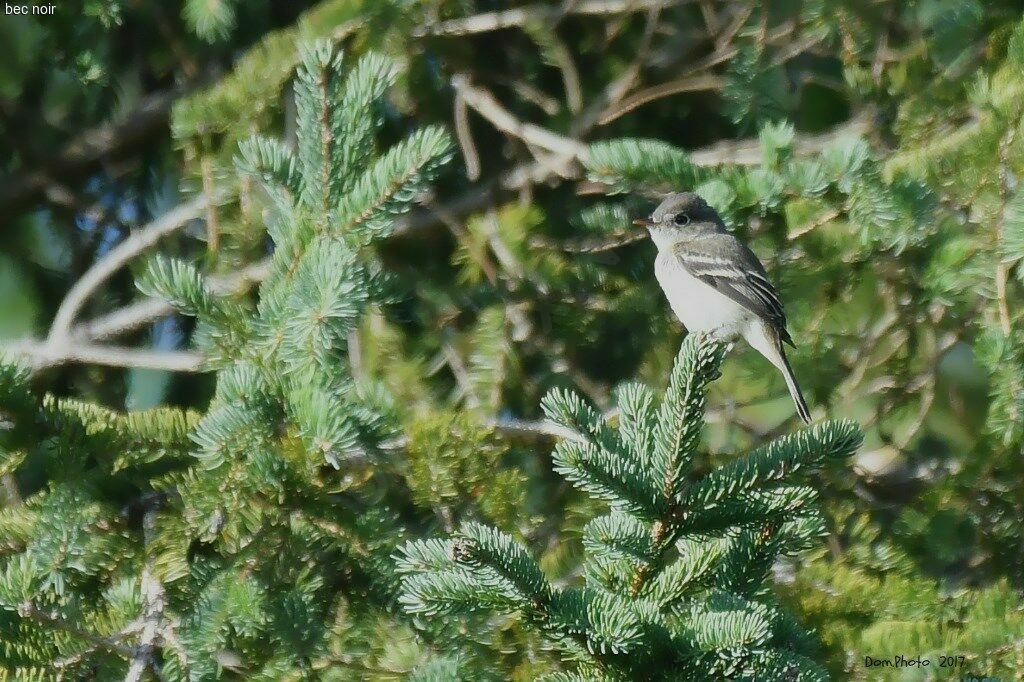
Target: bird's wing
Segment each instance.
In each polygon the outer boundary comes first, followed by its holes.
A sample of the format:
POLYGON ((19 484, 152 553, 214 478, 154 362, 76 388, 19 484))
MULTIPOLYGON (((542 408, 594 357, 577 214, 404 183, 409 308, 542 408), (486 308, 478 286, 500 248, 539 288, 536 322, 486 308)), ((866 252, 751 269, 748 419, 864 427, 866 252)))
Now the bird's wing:
POLYGON ((718 233, 681 241, 673 247, 673 252, 679 263, 686 271, 768 322, 779 332, 780 339, 793 346, 793 342, 786 328, 786 318, 779 296, 768 279, 763 267, 750 249, 732 235, 718 233))

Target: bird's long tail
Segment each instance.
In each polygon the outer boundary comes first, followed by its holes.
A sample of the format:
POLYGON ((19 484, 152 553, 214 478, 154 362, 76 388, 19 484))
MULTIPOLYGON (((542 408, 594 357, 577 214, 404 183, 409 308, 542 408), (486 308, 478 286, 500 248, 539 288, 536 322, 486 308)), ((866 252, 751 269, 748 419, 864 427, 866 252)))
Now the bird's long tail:
POLYGON ((797 412, 801 419, 806 424, 810 424, 812 421, 808 406, 803 396, 784 350, 780 343, 779 351, 783 365, 782 370, 788 389, 795 404, 797 412))
POLYGON ((756 324, 750 325, 744 335, 748 343, 768 359, 783 375, 799 416, 805 424, 811 424, 811 418, 809 409, 800 389, 786 355, 779 333, 774 326, 762 320, 756 324))

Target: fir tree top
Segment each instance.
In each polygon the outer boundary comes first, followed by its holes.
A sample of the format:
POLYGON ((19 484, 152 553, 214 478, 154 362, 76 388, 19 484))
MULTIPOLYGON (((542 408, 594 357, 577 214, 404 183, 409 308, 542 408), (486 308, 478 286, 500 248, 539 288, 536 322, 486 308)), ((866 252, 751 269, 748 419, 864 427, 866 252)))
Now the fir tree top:
POLYGON ((617 430, 573 392, 554 391, 543 402, 549 419, 576 435, 560 441, 552 456, 556 470, 584 492, 609 504, 609 513, 591 520, 582 531, 586 554, 582 585, 555 586, 525 548, 506 533, 475 523, 465 523, 452 539, 411 541, 401 548, 397 568, 403 575, 403 605, 412 614, 448 616, 476 612, 518 613, 562 651, 570 672, 550 679, 701 679, 816 680, 828 677, 813 660, 814 640, 778 603, 765 582, 778 556, 798 553, 816 544, 826 530, 807 475, 833 461, 848 458, 860 445, 860 430, 850 421, 828 421, 773 441, 722 466, 699 475, 692 468, 699 446, 707 386, 717 377, 724 347, 703 336, 689 335, 683 343, 662 399, 641 384, 628 384, 618 392, 619 422, 617 430))

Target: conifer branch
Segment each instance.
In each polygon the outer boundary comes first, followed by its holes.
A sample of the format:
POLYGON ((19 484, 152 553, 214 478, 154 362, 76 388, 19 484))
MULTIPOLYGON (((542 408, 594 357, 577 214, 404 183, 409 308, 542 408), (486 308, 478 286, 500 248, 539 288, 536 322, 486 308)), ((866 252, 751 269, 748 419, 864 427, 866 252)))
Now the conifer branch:
MULTIPOLYGON (((1023 437, 1024 335, 1018 332, 1024 240, 1020 123, 1024 88, 1024 24, 1009 1, 943 0, 909 13, 897 3, 779 3, 724 0, 569 0, 459 16, 446 0, 412 3, 428 22, 408 44, 409 2, 327 0, 252 46, 222 83, 174 110, 174 147, 185 148, 183 181, 211 191, 237 142, 238 210, 205 207, 210 251, 222 246, 211 271, 192 247, 178 263, 157 261, 148 288, 196 320, 170 321, 191 334, 189 350, 133 349, 115 339, 175 310, 162 298, 119 305, 110 263, 90 262, 44 339, 11 343, 36 368, 85 361, 212 373, 175 382, 170 399, 195 401, 180 389, 208 385, 214 394, 201 414, 168 409, 126 413, 34 393, 30 371, 0 368, 0 652, 0 676, 153 679, 403 677, 419 682, 516 674, 562 681, 654 679, 826 680, 819 655, 835 670, 874 645, 841 617, 854 608, 861 630, 900 649, 964 653, 966 674, 1013 677, 1021 596, 996 580, 974 589, 978 573, 1016 572, 1016 456, 1023 437), (858 447, 851 422, 821 422, 797 434, 777 376, 748 387, 745 354, 731 358, 720 405, 704 410, 716 350, 693 335, 667 373, 664 343, 672 312, 653 298, 648 245, 592 256, 646 234, 625 231, 659 193, 683 189, 700 193, 766 261, 803 342, 795 368, 821 409, 861 414, 887 460, 828 493, 839 517, 832 552, 790 562, 828 533, 816 474, 858 447), (437 198, 429 189, 451 145, 435 127, 386 150, 382 141, 411 133, 416 116, 434 118, 455 90, 455 131, 473 182, 448 175, 437 198), (981 437, 988 463, 958 470, 964 455, 940 446, 981 437), (901 512, 897 547, 863 503, 901 512), (519 419, 547 388, 569 385, 544 401, 552 418, 519 419), (814 621, 830 644, 824 651, 783 604, 814 621), (646 139, 613 139, 594 131, 611 122, 646 139), (635 370, 659 386, 609 385, 635 370), (948 579, 939 584, 915 570, 931 559, 948 579), (400 64, 412 67, 395 96, 385 99, 400 64), (139 495, 172 500, 155 518, 139 495), (773 593, 773 568, 788 572, 783 599, 773 593), (902 482, 939 478, 910 499, 902 482), (296 57, 295 41, 328 36, 296 57), (260 134, 283 119, 283 140, 260 134), (435 372, 444 351, 455 376, 435 372), (973 541, 949 547, 949 528, 973 541), (554 467, 533 455, 550 445, 554 467), (389 306, 372 325, 364 317, 378 306, 389 306), (885 497, 870 490, 882 473, 885 497)), ((60 208, 50 222, 13 214, 15 231, 36 240, 74 213, 93 225, 121 222, 104 189, 62 187, 64 169, 32 178, 60 208)), ((74 370, 38 378, 105 397, 151 400, 165 388, 142 373, 74 370)), ((231 25, 240 0, 187 0, 186 21, 207 38, 231 25)), ((251 41, 260 7, 239 15, 240 32, 205 51, 211 57, 251 41)), ((77 44, 67 45, 102 90, 108 55, 77 44)), ((1 127, 19 131, 32 114, 0 103, 1 127)), ((63 244, 18 240, 13 247, 64 259, 63 244)), ((48 142, 15 139, 14 167, 48 142)), ((134 187, 141 167, 116 163, 109 169, 134 187)), ((113 101, 105 96, 70 99, 72 112, 113 101)), ((87 249, 103 231, 77 231, 70 245, 87 249)), ((52 89, 7 82, 32 102, 52 89)), ((131 27, 145 2, 117 4, 131 27)), ((152 77, 166 66, 143 60, 152 77)))
MULTIPOLYGON (((135 330, 159 318, 174 313, 174 307, 163 299, 149 298, 125 306, 77 325, 72 329, 71 338, 93 341, 103 341, 135 330)), ((251 286, 264 280, 270 272, 270 258, 260 260, 232 272, 210 275, 207 279, 207 285, 210 292, 215 295, 222 296, 241 293, 251 286)))
POLYGON ((112 646, 126 641, 133 636, 139 633, 143 627, 141 619, 138 619, 114 635, 96 640, 91 640, 89 646, 74 654, 53 660, 53 667, 59 670, 71 668, 77 665, 88 657, 101 649, 110 650, 108 645, 112 646))
MULTIPOLYGON (((196 372, 202 368, 202 356, 184 351, 157 351, 91 343, 106 340, 132 332, 160 318, 175 312, 174 307, 164 299, 146 298, 88 320, 74 324, 64 342, 51 345, 45 340, 24 340, 0 342, 0 351, 27 357, 36 370, 78 363, 130 368, 135 367, 181 372, 196 372)), ((391 237, 400 239, 440 223, 439 213, 461 215, 483 205, 492 195, 487 190, 470 193, 440 209, 419 211, 407 216, 397 216, 391 237)), ((240 293, 263 281, 270 274, 270 259, 266 258, 228 273, 209 275, 206 288, 214 295, 222 296, 240 293)), ((198 218, 201 206, 197 205, 194 218, 198 218)))
POLYGON ((812 505, 816 491, 804 485, 783 485, 796 473, 822 465, 826 458, 847 458, 859 442, 859 435, 851 423, 828 423, 777 441, 687 484, 688 466, 697 449, 707 384, 717 377, 724 346, 701 335, 689 335, 680 349, 666 393, 659 407, 652 392, 634 384, 619 391, 619 430, 614 429, 575 394, 553 390, 542 403, 550 420, 573 435, 557 444, 553 457, 558 472, 591 496, 611 503, 612 512, 591 521, 584 529, 586 587, 562 589, 549 585, 524 548, 496 530, 476 525, 465 526, 453 540, 413 541, 402 547, 396 561, 403 580, 403 603, 409 612, 429 614, 520 610, 531 623, 575 660, 582 660, 628 676, 653 662, 712 676, 757 662, 758 669, 820 671, 813 662, 799 656, 791 622, 776 605, 757 600, 775 557, 805 550, 824 530, 812 505), (658 480, 649 480, 648 469, 655 469, 658 480), (667 619, 669 611, 682 620, 667 619))
POLYGON ((101 649, 127 657, 132 656, 132 649, 124 643, 124 639, 133 634, 141 628, 141 623, 134 623, 113 636, 105 637, 79 627, 61 616, 55 612, 47 612, 29 601, 19 605, 18 612, 19 616, 32 619, 49 626, 57 628, 90 643, 94 650, 101 649))

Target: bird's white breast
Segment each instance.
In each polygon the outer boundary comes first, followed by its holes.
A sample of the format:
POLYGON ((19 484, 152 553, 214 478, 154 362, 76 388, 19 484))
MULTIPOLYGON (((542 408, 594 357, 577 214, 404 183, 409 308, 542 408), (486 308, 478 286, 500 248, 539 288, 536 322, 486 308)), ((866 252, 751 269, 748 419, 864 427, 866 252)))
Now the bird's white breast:
POLYGON ((676 316, 690 332, 707 332, 724 341, 732 341, 743 334, 754 317, 750 312, 731 299, 707 284, 689 274, 670 251, 666 253, 660 252, 655 261, 655 274, 676 316))

